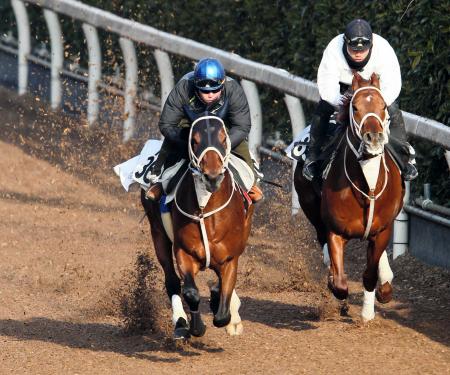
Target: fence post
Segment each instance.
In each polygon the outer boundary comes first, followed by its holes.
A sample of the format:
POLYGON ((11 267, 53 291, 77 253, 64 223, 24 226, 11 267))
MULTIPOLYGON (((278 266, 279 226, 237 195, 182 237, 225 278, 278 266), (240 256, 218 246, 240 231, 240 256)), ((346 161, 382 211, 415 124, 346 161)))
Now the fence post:
POLYGON ((160 76, 161 88, 161 112, 165 102, 170 92, 174 86, 174 76, 171 64, 169 55, 165 52, 160 50, 154 50, 154 56, 156 61, 160 76))
MULTIPOLYGON (((393 259, 395 259, 399 256, 405 254, 408 248, 408 227, 409 225, 408 220, 408 216, 403 207, 400 212, 394 221, 393 240, 393 259)), ((408 204, 409 200, 410 192, 410 182, 406 180, 405 185, 405 194, 403 204, 408 204)))
POLYGON ((62 94, 62 89, 60 75, 63 65, 63 41, 61 29, 57 14, 51 10, 45 9, 43 11, 50 37, 51 49, 51 108, 56 109, 61 104, 62 94))
MULTIPOLYGON (((293 140, 297 137, 300 132, 305 128, 305 119, 303 109, 300 100, 297 98, 285 93, 284 100, 290 116, 293 140)), ((300 208, 298 197, 297 193, 294 186, 294 180, 293 178, 295 169, 297 165, 297 161, 293 160, 291 173, 292 177, 291 179, 292 183, 291 188, 291 214, 296 215, 300 208)))
POLYGON ((133 42, 128 39, 121 37, 119 43, 124 57, 126 73, 125 84, 125 95, 124 118, 123 141, 125 142, 129 140, 133 137, 135 128, 136 109, 137 83, 137 60, 136 53, 133 42))
POLYGON ((262 114, 258 91, 255 83, 244 79, 241 79, 241 85, 246 95, 250 109, 251 123, 252 124, 251 129, 249 136, 249 150, 257 160, 259 162, 260 158, 259 153, 259 146, 261 146, 262 140, 262 114))
POLYGON ((88 123, 91 126, 97 121, 99 112, 99 96, 97 88, 101 79, 102 71, 102 59, 100 46, 97 29, 87 23, 83 23, 82 27, 86 38, 89 58, 88 95, 87 117, 88 123))
POLYGON ((30 28, 29 21, 25 4, 21 1, 17 0, 11 0, 11 4, 16 18, 18 33, 18 92, 20 96, 26 93, 28 84, 28 57, 31 48, 30 37, 30 28))

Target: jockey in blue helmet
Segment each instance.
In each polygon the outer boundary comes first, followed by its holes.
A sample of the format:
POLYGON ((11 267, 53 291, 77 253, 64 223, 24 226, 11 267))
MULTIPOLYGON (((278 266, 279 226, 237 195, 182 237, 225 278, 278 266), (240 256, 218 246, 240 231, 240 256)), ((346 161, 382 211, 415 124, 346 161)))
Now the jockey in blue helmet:
MULTIPOLYGON (((193 71, 186 74, 175 86, 170 93, 164 105, 159 122, 159 128, 164 137, 164 141, 157 160, 153 166, 151 180, 156 181, 148 190, 146 196, 150 199, 157 201, 162 195, 162 184, 157 182, 162 170, 172 166, 181 159, 188 159, 187 150, 187 142, 190 126, 186 113, 187 109, 195 114, 207 113, 220 115, 227 127, 231 145, 231 152, 243 159, 255 173, 253 164, 248 147, 247 139, 251 126, 249 106, 244 91, 238 82, 226 75, 223 67, 219 60, 212 58, 204 58, 199 61, 193 71)), ((251 198, 255 203, 264 197, 256 182, 249 192, 251 198)))

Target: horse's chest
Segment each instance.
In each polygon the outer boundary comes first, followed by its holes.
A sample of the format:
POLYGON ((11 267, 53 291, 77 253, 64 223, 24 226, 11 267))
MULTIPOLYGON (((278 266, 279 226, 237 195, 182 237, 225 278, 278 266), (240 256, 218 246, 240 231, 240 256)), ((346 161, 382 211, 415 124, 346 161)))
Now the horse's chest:
POLYGON ((206 255, 206 240, 208 243, 208 247, 212 258, 216 259, 218 263, 222 262, 222 258, 227 258, 229 254, 226 250, 229 246, 230 238, 232 238, 233 234, 212 225, 206 221, 205 224, 205 235, 203 235, 199 223, 191 223, 183 227, 178 231, 177 242, 179 245, 178 247, 182 249, 192 256, 200 260, 204 259, 206 255))

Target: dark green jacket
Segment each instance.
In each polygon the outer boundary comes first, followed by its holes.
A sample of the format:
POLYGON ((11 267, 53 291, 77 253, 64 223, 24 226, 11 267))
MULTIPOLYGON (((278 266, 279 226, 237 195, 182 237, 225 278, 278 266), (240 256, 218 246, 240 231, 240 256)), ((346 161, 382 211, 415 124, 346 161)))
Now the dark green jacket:
POLYGON ((226 101, 227 105, 227 110, 223 119, 228 130, 232 148, 238 145, 247 138, 251 128, 250 113, 248 103, 244 91, 237 81, 229 77, 226 77, 221 97, 218 101, 208 106, 200 100, 196 93, 193 80, 193 72, 190 72, 181 79, 171 91, 164 106, 159 122, 159 128, 161 132, 168 141, 178 144, 187 142, 187 132, 182 129, 186 127, 187 121, 183 108, 184 105, 189 105, 190 109, 197 113, 201 113, 207 111, 211 113, 217 113, 226 101))

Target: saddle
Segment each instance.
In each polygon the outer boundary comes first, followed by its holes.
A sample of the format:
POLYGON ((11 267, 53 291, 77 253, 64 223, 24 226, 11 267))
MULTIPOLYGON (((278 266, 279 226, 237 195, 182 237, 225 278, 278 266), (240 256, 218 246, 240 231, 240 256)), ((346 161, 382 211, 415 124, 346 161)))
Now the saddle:
MULTIPOLYGON (((182 159, 172 166, 166 169, 164 169, 157 181, 162 183, 163 189, 166 196, 165 200, 165 204, 169 204, 173 200, 176 190, 176 188, 181 179, 187 171, 189 167, 189 163, 187 159, 182 159)), ((254 175, 251 169, 244 160, 233 154, 231 154, 229 160, 228 168, 234 179, 238 189, 245 198, 246 200, 249 199, 247 192, 250 190, 254 183, 254 175)))

